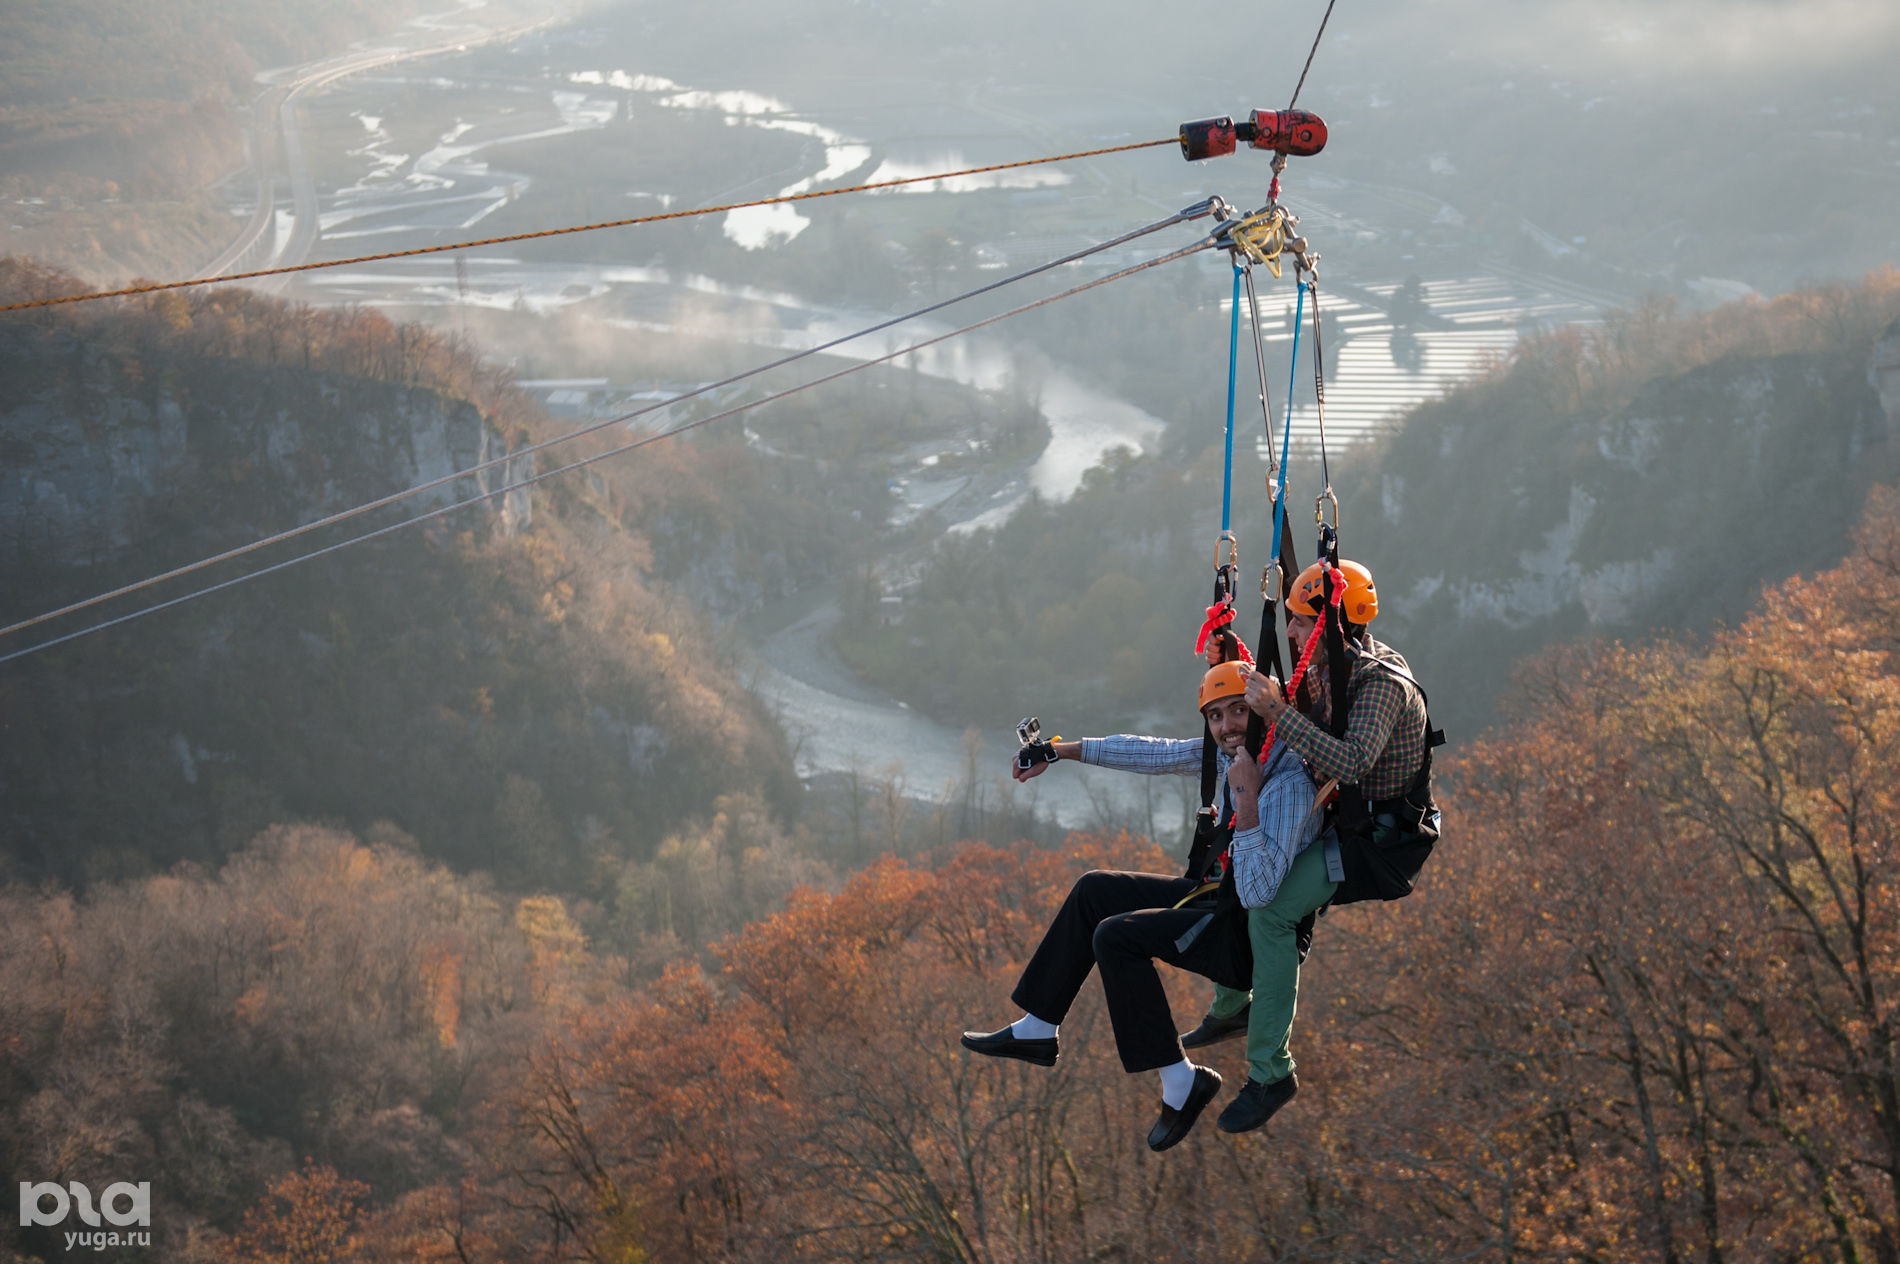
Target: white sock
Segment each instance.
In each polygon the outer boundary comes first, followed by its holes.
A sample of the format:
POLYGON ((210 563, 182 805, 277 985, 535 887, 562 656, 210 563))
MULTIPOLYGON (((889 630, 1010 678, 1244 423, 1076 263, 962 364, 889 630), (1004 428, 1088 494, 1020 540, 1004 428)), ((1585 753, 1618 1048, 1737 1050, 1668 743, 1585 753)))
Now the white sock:
POLYGON ((1032 1015, 1026 1013, 1011 1025, 1012 1034, 1019 1039, 1044 1039, 1056 1037, 1059 1029, 1058 1025, 1049 1023, 1032 1015))
POLYGON ((1160 1069, 1163 1102, 1167 1105, 1178 1110, 1184 1106, 1194 1086, 1196 1071, 1195 1065, 1185 1058, 1179 1062, 1160 1069))

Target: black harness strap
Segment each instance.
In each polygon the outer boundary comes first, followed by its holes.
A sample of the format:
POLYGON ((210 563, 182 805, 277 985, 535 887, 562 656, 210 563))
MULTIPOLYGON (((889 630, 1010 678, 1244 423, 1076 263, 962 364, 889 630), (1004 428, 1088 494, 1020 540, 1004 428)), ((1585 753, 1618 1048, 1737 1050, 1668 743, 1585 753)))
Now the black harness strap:
POLYGON ((1333 601, 1338 582, 1334 577, 1338 569, 1337 536, 1333 529, 1322 524, 1318 552, 1327 565, 1322 571, 1323 609, 1323 633, 1331 692, 1329 727, 1334 737, 1345 737, 1347 714, 1350 706, 1349 683, 1351 661, 1346 654, 1343 625, 1343 607, 1333 601))
MULTIPOLYGON (((1287 677, 1287 667, 1282 658, 1282 639, 1278 630, 1278 613, 1280 602, 1290 595, 1293 581, 1298 572, 1290 515, 1282 515, 1279 561, 1280 579, 1278 593, 1263 593, 1261 621, 1256 654, 1257 665, 1269 670, 1274 678, 1285 681, 1287 677)), ((1255 758, 1259 757, 1265 738, 1265 721, 1257 711, 1249 716, 1246 748, 1255 758)))
POLYGON ((1215 845, 1219 831, 1219 810, 1214 800, 1218 776, 1215 741, 1204 718, 1200 786, 1201 807, 1196 815, 1194 832, 1184 876, 1201 883, 1214 856, 1218 854, 1215 845))
MULTIPOLYGON (((1200 882, 1216 852, 1214 845, 1219 823, 1219 810, 1214 801, 1218 775, 1215 740, 1204 718, 1200 780, 1200 808, 1196 816, 1195 831, 1185 876, 1200 882)), ((1238 642, 1230 623, 1211 634, 1221 662, 1238 659, 1238 642)), ((1233 577, 1231 567, 1217 565, 1212 604, 1217 606, 1225 599, 1231 601, 1233 577)))

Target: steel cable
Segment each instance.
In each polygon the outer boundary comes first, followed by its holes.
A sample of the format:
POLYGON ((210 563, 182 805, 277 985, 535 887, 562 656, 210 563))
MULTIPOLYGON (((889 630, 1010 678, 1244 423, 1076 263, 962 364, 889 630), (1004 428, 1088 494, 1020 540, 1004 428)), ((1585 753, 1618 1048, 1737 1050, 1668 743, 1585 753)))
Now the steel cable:
POLYGON ((1291 98, 1287 107, 1289 111, 1294 108, 1307 77, 1334 7, 1336 0, 1329 0, 1327 7, 1291 98))
POLYGON ((1 313, 109 298, 134 296, 233 281, 250 280, 302 272, 532 240, 619 227, 625 227, 808 200, 1112 154, 1178 143, 1178 136, 940 173, 865 183, 836 189, 819 190, 672 212, 423 247, 177 281, 148 283, 112 290, 81 293, 0 305, 1 313))
POLYGON ((1137 239, 1178 223, 1191 221, 1209 213, 1210 199, 1186 208, 1172 216, 997 281, 666 399, 580 428, 402 490, 61 607, 0 627, 0 637, 119 598, 325 527, 332 526, 414 496, 510 463, 519 459, 690 400, 971 299, 1137 239))
POLYGON ((797 385, 642 438, 409 518, 166 600, 0 656, 0 665, 189 602, 445 515, 529 487, 546 480, 649 445, 867 369, 1152 268, 1215 246, 1218 238, 1210 236, 1192 244, 998 314, 797 385))

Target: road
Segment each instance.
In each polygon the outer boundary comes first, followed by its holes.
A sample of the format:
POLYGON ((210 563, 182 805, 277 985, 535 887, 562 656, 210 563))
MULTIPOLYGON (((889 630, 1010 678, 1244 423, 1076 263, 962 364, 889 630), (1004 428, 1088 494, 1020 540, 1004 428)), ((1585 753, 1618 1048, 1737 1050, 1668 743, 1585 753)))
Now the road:
POLYGON ((412 21, 428 38, 421 45, 359 49, 272 74, 279 77, 252 103, 246 153, 257 184, 255 210, 235 239, 194 275, 196 279, 271 266, 291 266, 305 261, 319 237, 319 220, 315 183, 303 153, 298 116, 300 98, 340 79, 382 66, 471 48, 494 41, 514 38, 556 20, 551 16, 501 27, 456 26, 451 34, 442 34, 445 24, 470 12, 466 6, 412 21), (283 245, 272 253, 277 208, 277 185, 284 171, 289 175, 292 229, 283 245))

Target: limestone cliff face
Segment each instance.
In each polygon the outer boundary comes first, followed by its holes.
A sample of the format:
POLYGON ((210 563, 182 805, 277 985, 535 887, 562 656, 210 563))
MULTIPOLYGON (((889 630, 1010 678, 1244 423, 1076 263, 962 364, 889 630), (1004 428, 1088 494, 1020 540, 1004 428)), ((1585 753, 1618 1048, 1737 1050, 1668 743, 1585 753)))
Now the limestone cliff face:
MULTIPOLYGON (((109 354, 62 333, 30 338, 0 334, 0 563, 38 570, 96 566, 155 551, 181 563, 188 548, 222 548, 282 530, 506 454, 505 441, 472 405, 425 390, 335 375, 233 361, 147 368, 117 351, 109 354)), ((407 502, 409 513, 489 491, 527 473, 526 459, 433 489, 407 502)), ((527 524, 529 496, 515 491, 472 510, 511 532, 527 524)), ((366 525, 390 521, 388 514, 364 519, 366 525)))
MULTIPOLYGON (((651 550, 573 479, 544 498, 530 530, 527 491, 507 493, 439 521, 9 663, 0 688, 0 880, 86 882, 188 862, 215 864, 268 823, 301 819, 395 823, 432 856, 525 885, 574 881, 606 855, 643 856, 736 783, 726 763, 735 759, 789 796, 796 785, 786 744, 729 673, 673 647, 706 640, 694 612, 645 586, 651 550)), ((42 612, 505 455, 503 433, 474 406, 437 391, 235 357, 214 337, 170 338, 149 311, 78 326, 0 325, 0 623, 42 612)), ((517 457, 404 502, 44 627, 49 637, 526 477, 531 459, 517 457)), ((385 327, 332 322, 327 336, 402 335, 385 327)), ((253 329, 276 312, 248 307, 253 329)))
POLYGON ((1383 593, 1379 632, 1439 680, 1452 680, 1444 715, 1469 731, 1487 720, 1491 701, 1506 683, 1500 665, 1553 642, 1587 635, 1642 636, 1664 629, 1697 629, 1740 616, 1766 583, 1838 562, 1870 482, 1900 473, 1900 437, 1891 420, 1900 389, 1900 337, 1895 330, 1867 356, 1841 353, 1737 356, 1649 382, 1613 415, 1540 419, 1510 398, 1465 397, 1456 413, 1424 413, 1340 489, 1353 506, 1374 499, 1385 521, 1365 526, 1346 546, 1376 560, 1383 593))
POLYGON ((1514 566, 1497 575, 1462 580, 1452 588, 1461 622, 1490 620, 1514 628, 1576 608, 1586 626, 1614 631, 1671 619, 1664 599, 1727 604, 1726 593, 1750 594, 1759 580, 1748 560, 1777 554, 1776 536, 1797 520, 1810 520, 1829 480, 1849 477, 1855 463, 1884 438, 1879 404, 1814 356, 1793 356, 1719 364, 1649 386, 1624 410, 1582 435, 1568 457, 1567 486, 1549 488, 1527 509, 1527 518, 1558 521, 1521 540, 1514 566))

